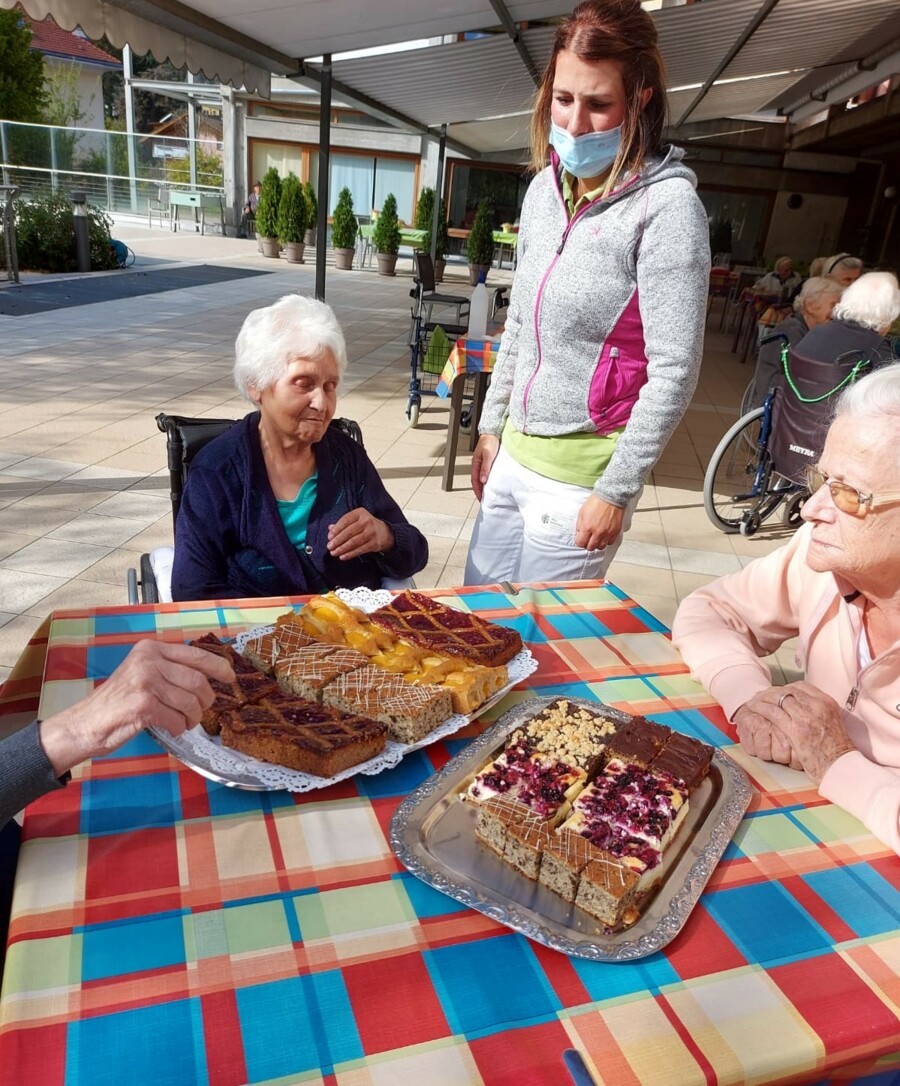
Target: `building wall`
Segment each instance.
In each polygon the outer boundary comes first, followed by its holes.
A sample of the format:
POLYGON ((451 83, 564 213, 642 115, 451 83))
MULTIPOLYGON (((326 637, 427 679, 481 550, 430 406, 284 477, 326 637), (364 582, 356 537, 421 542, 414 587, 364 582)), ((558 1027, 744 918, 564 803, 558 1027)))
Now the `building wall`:
MULTIPOLYGON (((102 69, 58 58, 44 56, 45 70, 57 70, 63 72, 77 72, 75 88, 78 95, 83 116, 77 127, 103 131, 105 127, 103 107, 102 69)), ((105 146, 104 137, 100 134, 85 133, 78 140, 78 151, 101 149, 105 146)))

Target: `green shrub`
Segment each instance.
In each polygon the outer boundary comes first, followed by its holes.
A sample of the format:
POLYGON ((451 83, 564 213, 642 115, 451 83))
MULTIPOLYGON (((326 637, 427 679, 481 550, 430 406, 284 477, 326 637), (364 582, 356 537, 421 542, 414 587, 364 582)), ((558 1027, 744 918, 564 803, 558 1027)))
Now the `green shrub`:
MULTIPOLYGON (((18 256, 20 268, 55 273, 74 272, 78 270, 72 205, 67 195, 53 194, 33 201, 17 200, 15 204, 18 256)), ((91 263, 92 270, 105 270, 117 267, 116 257, 110 247, 112 220, 100 209, 87 204, 91 263)))
POLYGON ((479 205, 471 229, 467 244, 467 255, 469 263, 475 265, 488 265, 492 263, 494 250, 493 233, 490 215, 490 209, 487 201, 482 201, 479 205))
POLYGON ((315 228, 317 224, 318 210, 317 197, 311 181, 308 181, 303 184, 303 193, 306 203, 308 219, 308 228, 315 228))
POLYGON ((332 232, 332 243, 334 248, 343 248, 348 249, 354 247, 358 228, 358 224, 354 214, 352 196, 348 187, 344 187, 339 194, 338 201, 333 211, 332 232))
POLYGON ((401 241, 396 197, 391 193, 385 197, 383 206, 373 231, 373 244, 376 252, 388 255, 394 255, 398 253, 401 241))
POLYGON ((435 196, 434 189, 427 187, 422 190, 417 203, 414 223, 414 227, 419 230, 423 230, 430 235, 433 219, 435 196))
POLYGON ((260 237, 269 238, 277 238, 277 226, 278 212, 281 195, 281 181, 276 167, 270 167, 262 180, 259 200, 255 218, 255 231, 260 237))
MULTIPOLYGON (((424 244, 425 250, 430 252, 435 198, 434 190, 430 188, 425 188, 420 195, 416 210, 415 223, 415 228, 426 232, 426 238, 424 244)), ((448 224, 445 205, 441 199, 436 244, 435 260, 443 259, 449 247, 449 239, 448 224)))
POLYGON ((277 228, 277 236, 282 243, 302 243, 307 226, 307 212, 302 183, 292 171, 283 183, 278 211, 277 228))

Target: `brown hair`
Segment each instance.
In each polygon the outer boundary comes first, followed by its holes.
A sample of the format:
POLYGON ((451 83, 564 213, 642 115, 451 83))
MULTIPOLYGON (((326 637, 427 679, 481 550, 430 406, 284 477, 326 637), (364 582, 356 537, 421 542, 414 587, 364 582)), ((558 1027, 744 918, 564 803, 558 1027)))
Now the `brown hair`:
POLYGON ((612 59, 620 65, 626 100, 626 111, 623 123, 621 148, 605 185, 606 191, 610 191, 626 169, 637 171, 642 167, 647 157, 660 149, 666 117, 665 73, 663 60, 657 44, 657 31, 652 18, 641 6, 640 0, 584 0, 557 29, 552 53, 536 93, 531 124, 532 166, 536 173, 546 165, 553 88, 558 53, 565 50, 587 63, 612 59), (649 88, 652 92, 646 107, 641 107, 641 92, 649 88))

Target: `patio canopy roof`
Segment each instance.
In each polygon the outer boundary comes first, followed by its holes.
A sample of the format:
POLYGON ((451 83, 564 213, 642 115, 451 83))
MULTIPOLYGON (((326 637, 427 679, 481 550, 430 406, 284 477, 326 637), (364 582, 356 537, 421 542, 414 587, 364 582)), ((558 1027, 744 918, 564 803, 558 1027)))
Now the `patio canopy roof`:
MULTIPOLYGON (((314 58, 359 49, 489 29, 489 36, 380 55, 334 59, 335 92, 403 127, 433 133, 446 122, 451 146, 475 154, 507 152, 524 146, 535 72, 543 68, 552 46, 553 26, 535 26, 520 33, 518 26, 565 14, 576 5, 568 0, 444 0, 439 4, 411 0, 69 0, 19 0, 35 19, 51 14, 67 30, 79 25, 91 39, 106 35, 115 45, 130 44, 137 53, 152 51, 156 57, 266 96, 271 72, 316 83, 321 69, 314 58)), ((674 125, 752 114, 778 106, 789 111, 804 105, 826 77, 832 90, 900 52, 896 0, 701 0, 653 10, 668 71, 670 119, 674 125)), ((0 6, 13 7, 17 0, 0 0, 0 6)), ((646 0, 647 8, 656 9, 659 0, 646 0)))

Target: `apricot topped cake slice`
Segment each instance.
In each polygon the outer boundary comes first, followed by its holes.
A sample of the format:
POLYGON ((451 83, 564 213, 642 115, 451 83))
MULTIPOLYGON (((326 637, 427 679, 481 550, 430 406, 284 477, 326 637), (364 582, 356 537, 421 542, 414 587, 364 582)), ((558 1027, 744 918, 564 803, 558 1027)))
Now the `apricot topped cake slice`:
POLYGON ((329 642, 357 650, 369 657, 392 644, 392 638, 371 623, 368 616, 362 611, 347 604, 333 593, 312 597, 296 616, 305 632, 316 640, 329 642))

